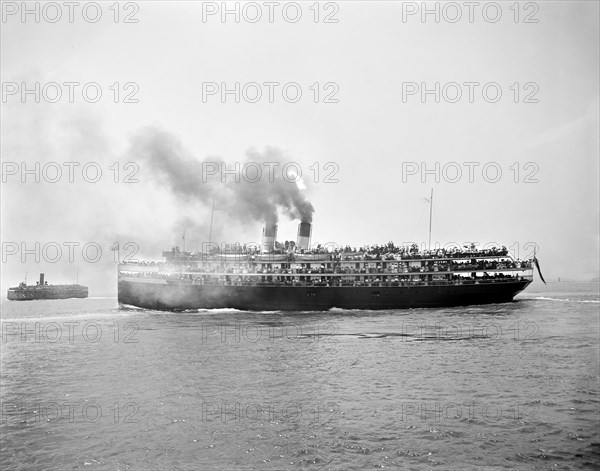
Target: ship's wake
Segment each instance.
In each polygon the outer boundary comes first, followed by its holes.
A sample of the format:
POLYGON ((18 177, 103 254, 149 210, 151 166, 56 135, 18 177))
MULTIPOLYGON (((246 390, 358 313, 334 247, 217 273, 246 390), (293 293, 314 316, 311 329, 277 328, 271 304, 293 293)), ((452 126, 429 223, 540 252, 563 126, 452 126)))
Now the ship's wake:
POLYGON ((540 297, 536 297, 532 299, 545 301, 562 302, 584 303, 596 303, 596 304, 600 303, 600 300, 576 300, 568 298, 557 298, 541 296, 540 297))

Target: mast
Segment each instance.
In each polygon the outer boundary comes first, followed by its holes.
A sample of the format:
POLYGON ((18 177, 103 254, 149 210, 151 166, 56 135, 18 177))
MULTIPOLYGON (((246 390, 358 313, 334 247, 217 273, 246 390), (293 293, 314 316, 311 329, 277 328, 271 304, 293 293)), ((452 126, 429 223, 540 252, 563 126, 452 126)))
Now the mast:
POLYGON ((183 248, 183 252, 185 252, 185 227, 183 231, 182 242, 183 248))
POLYGON ((215 206, 215 199, 213 195, 212 205, 211 218, 209 237, 209 249, 210 251, 210 246, 212 239, 212 233, 214 216, 215 206))
POLYGON ((431 250, 431 240, 432 220, 432 216, 433 196, 433 187, 431 190, 431 194, 429 202, 430 202, 429 224, 429 233, 428 250, 431 250))

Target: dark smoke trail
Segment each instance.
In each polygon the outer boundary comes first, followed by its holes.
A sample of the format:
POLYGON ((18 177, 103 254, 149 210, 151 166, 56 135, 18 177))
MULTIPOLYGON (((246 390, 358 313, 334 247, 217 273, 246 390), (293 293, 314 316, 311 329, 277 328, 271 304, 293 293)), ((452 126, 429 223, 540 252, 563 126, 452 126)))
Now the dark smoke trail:
MULTIPOLYGON (((203 161, 197 160, 184 149, 178 139, 168 132, 155 128, 146 128, 135 136, 131 148, 131 155, 141 163, 146 163, 162 182, 170 188, 177 197, 189 202, 198 201, 207 206, 211 205, 213 196, 219 208, 225 210, 228 216, 242 222, 248 223, 257 221, 274 223, 278 221, 279 209, 291 219, 298 219, 302 222, 312 222, 314 209, 295 182, 284 179, 282 175, 282 167, 287 163, 280 149, 269 147, 262 153, 254 150, 248 151, 244 162, 240 162, 240 168, 251 162, 256 163, 263 170, 261 178, 254 182, 242 178, 237 183, 232 175, 227 175, 225 183, 221 181, 221 171, 215 175, 203 177, 203 173, 208 167, 202 163, 220 165, 226 163, 220 158, 208 158, 203 161), (272 181, 266 163, 279 163, 274 169, 272 181)), ((234 168, 232 163, 225 167, 230 170, 234 168)))

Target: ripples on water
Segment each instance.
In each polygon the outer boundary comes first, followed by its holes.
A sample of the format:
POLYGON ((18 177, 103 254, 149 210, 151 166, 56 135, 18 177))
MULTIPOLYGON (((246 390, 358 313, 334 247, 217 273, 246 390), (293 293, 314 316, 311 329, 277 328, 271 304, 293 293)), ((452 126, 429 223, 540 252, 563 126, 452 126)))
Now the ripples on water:
POLYGON ((542 291, 530 288, 513 303, 458 308, 391 311, 266 312, 258 313, 229 310, 168 313, 118 307, 114 298, 2 303, 2 441, 1 468, 22 470, 71 469, 342 469, 596 469, 599 464, 598 326, 600 301, 597 284, 573 285, 560 282, 542 291))

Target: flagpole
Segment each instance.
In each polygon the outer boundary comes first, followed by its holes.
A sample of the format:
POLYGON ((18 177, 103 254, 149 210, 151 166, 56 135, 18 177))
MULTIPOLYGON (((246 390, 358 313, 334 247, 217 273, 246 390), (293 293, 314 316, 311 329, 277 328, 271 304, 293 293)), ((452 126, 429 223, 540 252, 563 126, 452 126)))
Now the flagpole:
POLYGON ((433 196, 433 188, 431 189, 430 204, 429 224, 429 235, 428 250, 431 250, 431 240, 432 220, 432 216, 433 196))

